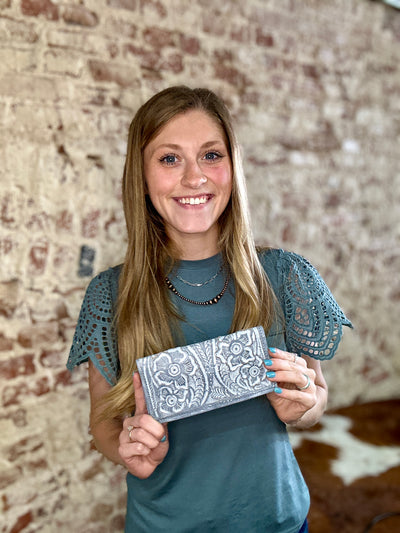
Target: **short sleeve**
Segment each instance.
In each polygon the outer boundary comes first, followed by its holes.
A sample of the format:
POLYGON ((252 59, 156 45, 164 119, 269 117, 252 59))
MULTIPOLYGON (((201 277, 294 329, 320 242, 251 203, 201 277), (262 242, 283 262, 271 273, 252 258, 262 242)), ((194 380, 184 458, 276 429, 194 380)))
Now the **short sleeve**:
POLYGON ((115 305, 118 283, 118 270, 110 268, 96 276, 90 283, 86 291, 80 312, 67 364, 67 368, 71 371, 74 367, 83 363, 90 359, 110 385, 115 385, 119 372, 119 364, 116 331, 114 323, 115 305))
POLYGON ((335 300, 329 289, 315 268, 305 259, 299 255, 287 252, 283 252, 281 256, 282 262, 280 271, 281 275, 280 292, 279 296, 285 317, 286 327, 286 345, 289 350, 295 353, 307 355, 320 360, 331 359, 334 355, 341 339, 343 326, 353 327, 335 300))

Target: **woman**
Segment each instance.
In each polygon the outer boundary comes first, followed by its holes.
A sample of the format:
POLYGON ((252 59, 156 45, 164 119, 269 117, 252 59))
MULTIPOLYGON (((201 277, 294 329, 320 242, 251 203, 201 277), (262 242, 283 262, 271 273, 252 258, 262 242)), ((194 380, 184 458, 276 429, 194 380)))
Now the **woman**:
POLYGON ((287 438, 286 424, 305 429, 319 421, 327 403, 327 388, 319 361, 333 356, 345 325, 351 326, 314 268, 300 256, 280 250, 256 250, 250 230, 245 186, 238 146, 228 109, 212 91, 174 86, 155 95, 139 109, 131 124, 123 182, 123 201, 128 234, 128 245, 124 264, 101 273, 89 285, 81 311, 67 368, 89 360, 89 383, 91 403, 91 431, 97 449, 109 459, 126 467, 128 491, 126 532, 293 532, 307 531, 306 518, 309 506, 309 494, 287 438), (197 342, 262 324, 271 349, 265 364, 268 378, 276 384, 274 391, 264 396, 163 425, 147 413, 140 377, 136 371, 135 359, 174 347, 197 342))

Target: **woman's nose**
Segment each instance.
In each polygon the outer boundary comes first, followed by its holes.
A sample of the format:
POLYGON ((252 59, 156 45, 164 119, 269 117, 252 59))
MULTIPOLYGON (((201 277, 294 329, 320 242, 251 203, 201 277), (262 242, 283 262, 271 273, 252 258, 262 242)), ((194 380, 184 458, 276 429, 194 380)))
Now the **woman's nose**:
POLYGON ((186 165, 182 179, 182 183, 187 186, 195 189, 200 188, 203 184, 207 182, 207 178, 200 167, 197 162, 195 163, 189 163, 186 165))

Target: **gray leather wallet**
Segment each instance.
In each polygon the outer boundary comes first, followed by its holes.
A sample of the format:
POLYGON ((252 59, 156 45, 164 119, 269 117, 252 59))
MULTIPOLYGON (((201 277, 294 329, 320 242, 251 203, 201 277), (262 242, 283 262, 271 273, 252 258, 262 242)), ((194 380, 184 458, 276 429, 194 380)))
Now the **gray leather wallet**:
POLYGON ((246 400, 271 392, 275 386, 267 379, 263 360, 269 357, 266 337, 262 326, 256 327, 186 346, 173 348, 157 354, 138 359, 137 364, 144 391, 148 413, 154 418, 162 423, 180 419, 246 400))

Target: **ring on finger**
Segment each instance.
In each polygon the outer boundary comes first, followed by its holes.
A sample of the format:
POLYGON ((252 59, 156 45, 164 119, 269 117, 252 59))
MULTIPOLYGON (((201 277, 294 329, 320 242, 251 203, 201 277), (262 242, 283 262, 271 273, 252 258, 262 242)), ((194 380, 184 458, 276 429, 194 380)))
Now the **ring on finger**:
POLYGON ((131 437, 131 433, 134 427, 135 426, 130 425, 128 427, 127 425, 128 436, 130 441, 132 441, 131 437))
POLYGON ((293 355, 293 363, 297 363, 296 362, 298 356, 295 352, 293 355))
POLYGON ((309 376, 303 373, 304 377, 306 377, 307 381, 305 385, 302 387, 298 387, 298 390, 304 390, 308 389, 311 383, 311 380, 309 376))

